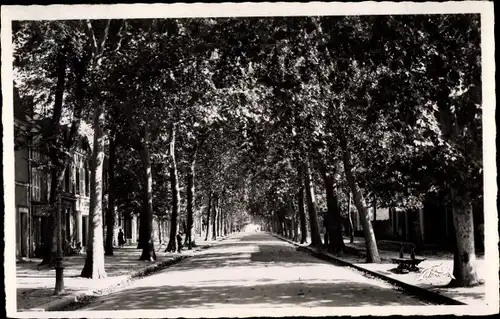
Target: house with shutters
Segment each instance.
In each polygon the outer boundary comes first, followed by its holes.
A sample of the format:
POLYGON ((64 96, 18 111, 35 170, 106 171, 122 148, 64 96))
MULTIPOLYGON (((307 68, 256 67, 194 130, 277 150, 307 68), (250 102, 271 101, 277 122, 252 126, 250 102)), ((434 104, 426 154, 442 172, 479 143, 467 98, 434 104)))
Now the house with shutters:
MULTIPOLYGON (((18 91, 14 88, 14 125, 15 147, 15 190, 16 220, 16 255, 18 259, 37 257, 42 253, 48 229, 57 227, 49 222, 49 206, 51 182, 48 157, 38 139, 40 130, 50 119, 41 117, 34 112, 34 102, 29 98, 20 96, 18 91)), ((90 162, 92 150, 89 138, 80 134, 78 144, 72 156, 72 160, 66 169, 62 183, 61 205, 62 219, 63 251, 67 251, 69 247, 80 244, 84 251, 87 245, 89 229, 90 187, 90 162)), ((118 229, 122 229, 129 244, 137 243, 138 225, 136 214, 115 214, 116 225, 113 241, 117 241, 118 229)), ((106 224, 105 215, 107 208, 107 190, 108 180, 107 157, 105 157, 103 172, 103 223, 104 241, 106 237, 106 224)), ((69 126, 61 125, 62 134, 68 134, 69 126)))
MULTIPOLYGON (((33 112, 33 102, 26 98, 22 98, 15 89, 14 100, 15 160, 15 179, 16 191, 15 195, 16 213, 16 249, 18 258, 35 257, 40 254, 45 242, 45 235, 48 229, 56 226, 49 224, 48 216, 51 180, 48 167, 48 158, 41 149, 37 136, 42 126, 48 119, 42 119, 33 112)), ((64 240, 63 247, 78 242, 85 246, 87 241, 88 225, 90 177, 90 146, 87 138, 82 136, 70 164, 66 169, 63 181, 61 200, 63 218, 62 231, 64 240)), ((69 129, 63 125, 63 131, 69 129)))
MULTIPOLYGON (((48 223, 49 201, 51 180, 48 167, 49 162, 46 154, 42 150, 38 137, 44 122, 50 120, 41 118, 34 111, 32 99, 21 97, 15 88, 14 93, 15 178, 16 232, 16 255, 18 259, 23 258, 35 257, 40 254, 45 243, 45 235, 50 227, 56 227, 48 223)), ((79 242, 86 247, 89 222, 90 160, 91 150, 88 138, 80 136, 80 142, 73 155, 73 159, 65 171, 63 182, 61 201, 63 218, 62 231, 64 240, 63 247, 79 242)), ((62 125, 62 130, 67 132, 68 127, 62 125)))

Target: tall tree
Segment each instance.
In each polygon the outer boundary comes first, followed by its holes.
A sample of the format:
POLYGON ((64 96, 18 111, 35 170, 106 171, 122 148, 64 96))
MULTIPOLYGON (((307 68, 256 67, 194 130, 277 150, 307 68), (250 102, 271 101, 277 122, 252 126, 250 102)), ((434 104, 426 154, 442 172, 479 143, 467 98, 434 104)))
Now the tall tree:
POLYGON ((306 195, 307 207, 309 218, 311 237, 311 246, 320 247, 322 242, 321 240, 318 223, 317 217, 316 204, 313 181, 312 182, 311 170, 309 160, 304 161, 304 186, 306 195))
POLYGON ((152 184, 153 184, 152 175, 150 149, 150 135, 148 123, 145 123, 143 130, 143 137, 141 155, 143 166, 143 173, 144 185, 143 189, 144 193, 143 197, 144 199, 144 208, 141 214, 141 221, 140 225, 141 237, 143 241, 142 253, 139 260, 147 260, 152 261, 156 260, 156 255, 152 236, 153 230, 153 197, 152 184))
POLYGON ((166 249, 167 252, 172 252, 176 251, 177 244, 176 243, 176 237, 178 229, 178 225, 179 205, 180 199, 178 181, 178 175, 176 158, 175 154, 176 132, 177 128, 175 122, 171 127, 169 156, 170 158, 170 169, 169 167, 171 189, 172 197, 172 207, 171 222, 170 235, 169 242, 166 249))
POLYGON ((116 222, 115 197, 116 188, 115 178, 116 156, 116 134, 110 134, 109 146, 108 169, 108 208, 106 212, 106 236, 105 251, 105 255, 109 256, 113 256, 113 250, 115 231, 116 222))
MULTIPOLYGON (((82 277, 97 279, 106 277, 104 262, 103 217, 102 210, 103 174, 105 133, 104 132, 105 121, 104 104, 100 98, 102 95, 97 82, 101 71, 101 67, 109 35, 111 24, 111 20, 103 21, 92 21, 88 20, 83 24, 88 38, 90 50, 90 68, 89 72, 92 79, 91 90, 93 97, 90 103, 94 109, 93 121, 94 137, 91 164, 90 189, 89 232, 89 238, 85 263, 81 273, 82 277)), ((113 37, 114 43, 110 44, 113 50, 119 49, 121 37, 113 37)))

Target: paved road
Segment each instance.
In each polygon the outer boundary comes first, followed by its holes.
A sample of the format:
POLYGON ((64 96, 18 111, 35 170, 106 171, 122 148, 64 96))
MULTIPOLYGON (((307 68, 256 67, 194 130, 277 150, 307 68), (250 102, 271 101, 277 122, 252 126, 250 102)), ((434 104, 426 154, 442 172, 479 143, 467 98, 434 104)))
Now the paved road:
POLYGON ((223 241, 219 245, 206 250, 195 256, 156 274, 136 281, 126 289, 100 298, 82 310, 131 310, 148 309, 153 310, 202 308, 206 309, 265 308, 288 308, 286 309, 317 307, 344 307, 414 305, 425 305, 422 301, 406 295, 381 281, 367 278, 347 268, 333 265, 296 250, 294 246, 279 240, 264 232, 256 233, 238 233, 223 241))

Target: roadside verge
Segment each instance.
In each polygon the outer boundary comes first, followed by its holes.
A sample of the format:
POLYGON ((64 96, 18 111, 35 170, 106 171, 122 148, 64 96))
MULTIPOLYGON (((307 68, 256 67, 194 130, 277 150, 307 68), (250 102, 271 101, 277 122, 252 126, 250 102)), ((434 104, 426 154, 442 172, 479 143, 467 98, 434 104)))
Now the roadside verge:
POLYGON ((126 278, 118 282, 115 281, 111 284, 98 289, 91 289, 77 292, 53 301, 28 309, 18 310, 18 312, 36 312, 57 311, 72 310, 80 308, 84 304, 91 302, 99 297, 107 295, 125 288, 135 281, 143 277, 149 276, 184 260, 196 256, 197 252, 208 249, 219 242, 224 240, 229 237, 223 237, 213 241, 212 244, 201 245, 187 252, 187 254, 182 254, 169 256, 160 261, 155 262, 146 266, 127 275, 126 278))
POLYGON ((390 277, 375 271, 366 268, 359 265, 356 265, 341 259, 321 250, 307 246, 299 245, 299 244, 288 239, 273 233, 269 233, 280 240, 290 243, 299 249, 298 250, 306 252, 317 258, 334 263, 338 265, 352 268, 360 272, 366 276, 378 278, 388 283, 401 289, 407 293, 415 296, 423 300, 439 305, 466 305, 465 303, 429 290, 413 285, 404 282, 390 277))

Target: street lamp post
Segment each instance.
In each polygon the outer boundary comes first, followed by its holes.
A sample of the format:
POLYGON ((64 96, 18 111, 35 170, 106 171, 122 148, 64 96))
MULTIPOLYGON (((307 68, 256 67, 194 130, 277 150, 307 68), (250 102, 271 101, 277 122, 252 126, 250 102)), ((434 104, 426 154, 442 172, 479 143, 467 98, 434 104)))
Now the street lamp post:
POLYGON ((58 295, 64 292, 64 281, 63 272, 64 268, 63 263, 62 242, 63 238, 62 239, 61 204, 61 197, 59 194, 57 200, 56 214, 57 218, 56 222, 57 228, 57 250, 55 263, 56 277, 54 295, 58 295))

